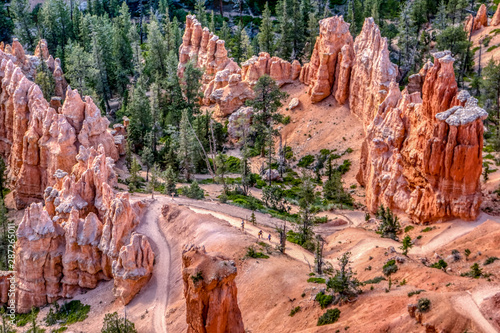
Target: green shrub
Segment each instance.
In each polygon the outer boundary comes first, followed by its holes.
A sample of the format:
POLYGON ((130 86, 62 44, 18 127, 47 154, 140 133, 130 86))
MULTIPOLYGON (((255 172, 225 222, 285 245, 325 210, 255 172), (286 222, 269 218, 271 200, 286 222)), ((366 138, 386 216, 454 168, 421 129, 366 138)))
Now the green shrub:
POLYGON ((204 198, 205 193, 203 189, 199 186, 197 181, 195 180, 189 187, 185 186, 180 189, 182 194, 189 198, 194 199, 200 200, 204 198))
POLYGON ((291 121, 291 117, 289 116, 285 116, 284 118, 283 116, 282 123, 284 125, 286 125, 290 123, 291 121))
POLYGON ((341 312, 338 308, 334 308, 336 309, 330 309, 328 310, 318 319, 317 326, 320 326, 334 323, 339 319, 341 312))
POLYGON ((436 228, 434 227, 427 227, 421 230, 422 233, 428 232, 436 228))
POLYGON ((398 271, 398 267, 394 259, 393 259, 386 262, 383 267, 383 274, 387 276, 388 276, 397 272, 398 271))
POLYGON ((269 256, 264 254, 261 252, 257 252, 253 246, 251 246, 247 248, 247 252, 246 257, 260 259, 268 259, 269 257, 269 256))
POLYGON ((443 269, 443 270, 449 265, 442 259, 439 260, 439 261, 431 265, 430 267, 439 269, 443 269))
POLYGON ((302 309, 301 308, 300 306, 297 306, 291 310, 289 316, 292 317, 298 312, 302 309))
POLYGON ((424 313, 425 312, 429 311, 431 302, 430 301, 430 300, 426 298, 422 298, 418 300, 417 306, 420 312, 424 313))
POLYGON ((313 283, 324 284, 326 282, 324 278, 323 278, 312 277, 307 280, 308 283, 313 283))
POLYGON ((194 284, 195 284, 199 281, 202 281, 204 279, 202 271, 199 271, 195 274, 197 275, 192 275, 191 278, 194 284))
POLYGON ((411 298, 411 296, 420 294, 421 292, 425 292, 425 290, 415 290, 413 291, 412 291, 407 294, 409 298, 410 296, 411 298))
POLYGON ((340 172, 341 176, 342 175, 346 173, 350 170, 351 162, 349 159, 347 159, 343 161, 343 164, 342 164, 336 168, 336 171, 340 172))
POLYGON ((55 309, 55 313, 51 305, 48 315, 43 319, 48 327, 57 323, 69 325, 78 322, 84 321, 88 316, 91 306, 83 304, 78 300, 73 300, 59 307, 58 303, 54 303, 55 309))
POLYGON ((332 295, 330 295, 326 294, 322 291, 315 296, 315 300, 319 303, 321 308, 323 309, 329 306, 333 302, 334 298, 332 295))
POLYGON ((61 328, 51 330, 51 333, 60 333, 64 332, 69 328, 65 326, 64 326, 60 327, 61 328))
POLYGON ((470 268, 470 271, 465 273, 463 273, 460 275, 465 277, 465 276, 478 279, 479 278, 484 275, 482 270, 479 266, 478 263, 474 263, 470 268))
POLYGON ((497 260, 500 260, 498 257, 489 257, 485 260, 484 265, 488 265, 491 264, 497 260))
POLYGON ((385 277, 381 276, 377 276, 379 277, 376 277, 372 279, 368 280, 364 282, 365 286, 367 284, 377 284, 384 280, 386 280, 385 277))
POLYGON ((490 52, 499 47, 500 45, 496 45, 489 47, 486 52, 490 52))
POLYGON ((404 232, 407 233, 415 228, 413 227, 415 226, 409 225, 404 228, 404 232))
POLYGON ((303 157, 299 160, 299 161, 297 165, 298 167, 309 168, 314 161, 315 159, 316 158, 312 155, 307 155, 303 157))
POLYGON ((36 319, 40 310, 39 308, 33 308, 33 309, 30 313, 22 314, 16 314, 15 318, 15 322, 16 326, 20 327, 24 327, 27 324, 33 321, 33 317, 36 319))

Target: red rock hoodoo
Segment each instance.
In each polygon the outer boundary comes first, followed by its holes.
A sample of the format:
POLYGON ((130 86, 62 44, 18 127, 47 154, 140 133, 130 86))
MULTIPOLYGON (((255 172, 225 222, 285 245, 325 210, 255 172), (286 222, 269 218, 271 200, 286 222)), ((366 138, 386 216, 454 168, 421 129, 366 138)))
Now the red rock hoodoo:
MULTIPOLYGON (((469 15, 465 23, 465 29, 467 33, 470 33, 480 29, 484 27, 488 26, 488 18, 487 9, 485 4, 482 4, 479 9, 475 17, 472 16, 472 14, 469 15)), ((495 19, 496 14, 495 12, 495 16, 494 16, 492 21, 497 21, 498 19, 499 18, 495 19)), ((499 23, 493 24, 492 22, 492 25, 496 25, 499 23)))
POLYGON ((190 245, 185 248, 182 255, 184 294, 186 301, 186 319, 188 326, 188 333, 245 332, 241 314, 237 300, 237 290, 235 280, 237 273, 235 263, 220 256, 212 256, 206 253, 205 249, 190 245))
POLYGON ((340 104, 344 103, 349 95, 349 81, 354 54, 353 49, 353 39, 349 31, 349 24, 344 21, 342 16, 335 16, 319 21, 320 33, 316 41, 310 62, 304 65, 300 74, 300 81, 309 86, 308 93, 311 97, 313 103, 318 102, 333 94, 335 98, 340 104))
POLYGON ((207 105, 216 103, 216 116, 223 117, 227 116, 243 105, 244 101, 254 97, 252 88, 260 77, 265 74, 270 75, 280 86, 286 83, 291 83, 299 77, 301 67, 298 61, 290 63, 277 57, 271 57, 266 53, 260 53, 242 64, 242 68, 228 56, 224 41, 220 39, 206 28, 202 28, 201 24, 196 19, 194 15, 187 15, 186 20, 186 26, 179 54, 178 74, 182 77, 186 66, 189 61, 193 61, 196 66, 205 70, 202 79, 203 103, 207 105))

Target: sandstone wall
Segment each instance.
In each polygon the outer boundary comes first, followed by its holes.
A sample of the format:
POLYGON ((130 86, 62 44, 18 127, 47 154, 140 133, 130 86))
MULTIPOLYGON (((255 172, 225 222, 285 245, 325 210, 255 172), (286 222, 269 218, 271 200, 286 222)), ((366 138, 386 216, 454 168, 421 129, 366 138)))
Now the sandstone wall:
POLYGON ((203 28, 193 15, 187 15, 186 20, 186 26, 183 37, 183 42, 180 47, 179 54, 178 74, 181 78, 189 61, 193 61, 196 66, 205 70, 202 79, 203 96, 202 101, 205 105, 216 104, 216 116, 224 117, 230 114, 243 105, 244 101, 255 97, 252 88, 260 77, 265 74, 270 75, 280 86, 298 79, 301 67, 298 61, 290 63, 277 57, 271 57, 266 53, 260 53, 242 64, 242 69, 233 59, 228 57, 228 53, 225 47, 225 42, 211 32, 207 28, 203 28))
POLYGON ((349 95, 349 82, 351 69, 354 55, 353 50, 353 39, 349 31, 349 24, 344 21, 342 16, 335 16, 319 21, 320 33, 316 41, 310 62, 304 65, 300 74, 300 81, 309 86, 308 93, 311 97, 313 103, 318 102, 333 94, 335 98, 340 104, 344 103, 349 95))
MULTIPOLYGON (((80 146, 97 148, 102 143, 107 155, 116 160, 119 156, 115 140, 108 130, 109 122, 101 113, 90 97, 81 98, 77 91, 67 86, 64 103, 61 108, 54 109, 45 99, 40 88, 27 77, 22 69, 9 54, 0 51, 0 155, 6 159, 9 167, 8 174, 17 209, 24 208, 32 202, 40 202, 43 198, 43 192, 47 186, 54 183, 54 174, 56 170, 70 172, 76 161, 76 155, 80 146)), ((38 50, 44 54, 44 48, 39 44, 38 50)), ((123 136, 117 139, 123 146, 123 136)), ((20 57, 18 51, 16 59, 20 57)))
POLYGON ((478 216, 481 199, 480 178, 482 167, 483 128, 482 121, 488 114, 477 106, 477 101, 465 91, 458 93, 453 68, 453 59, 448 52, 439 52, 434 55, 434 63, 427 64, 421 90, 410 94, 406 88, 402 93, 394 80, 390 86, 385 98, 376 109, 375 117, 366 129, 366 138, 362 146, 361 163, 357 179, 366 189, 366 205, 374 213, 380 204, 405 212, 417 221, 426 222, 456 217, 467 220, 474 220, 478 216))
MULTIPOLYGON (((469 14, 469 15, 466 20, 465 25, 465 29, 468 34, 475 31, 487 26, 488 26, 488 18, 487 9, 485 4, 482 4, 479 9, 475 17, 473 18, 472 14, 469 14)), ((498 21, 498 17, 496 13, 492 20, 494 22, 493 25, 497 25, 498 24, 497 19, 498 21)))
POLYGON ((235 280, 237 274, 237 270, 234 262, 217 255, 213 256, 206 253, 205 249, 190 245, 185 248, 182 255, 182 263, 183 269, 182 274, 184 285, 184 294, 186 301, 186 319, 188 326, 188 333, 245 332, 241 314, 237 300, 237 290, 235 280))

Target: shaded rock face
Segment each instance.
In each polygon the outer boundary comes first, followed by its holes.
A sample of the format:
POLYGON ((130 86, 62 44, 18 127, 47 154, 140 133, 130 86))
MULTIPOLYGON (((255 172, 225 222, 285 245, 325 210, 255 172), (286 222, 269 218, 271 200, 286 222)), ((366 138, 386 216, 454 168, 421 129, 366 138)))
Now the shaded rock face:
POLYGON ((212 256, 206 253, 204 248, 197 247, 190 245, 185 248, 182 255, 182 259, 184 288, 184 294, 186 301, 186 318, 189 333, 201 333, 244 332, 242 317, 237 302, 237 288, 234 280, 237 274, 235 263, 220 256, 212 256))
POLYGON ((201 24, 196 19, 194 15, 187 15, 186 20, 186 26, 179 54, 178 75, 182 77, 187 63, 191 61, 199 68, 204 68, 204 73, 202 79, 202 86, 203 96, 202 101, 205 105, 216 104, 216 115, 220 117, 227 116, 242 106, 245 100, 254 98, 253 87, 261 76, 266 74, 271 76, 281 86, 287 83, 291 83, 299 77, 301 67, 298 61, 290 63, 277 57, 271 57, 266 53, 260 53, 242 64, 242 68, 234 61, 228 57, 228 53, 225 47, 225 41, 221 40, 206 28, 202 28, 201 24))
POLYGON ((351 112, 361 119, 365 129, 372 121, 377 111, 379 104, 386 98, 391 81, 395 80, 397 75, 397 67, 390 61, 386 38, 382 38, 378 27, 372 18, 366 18, 361 32, 356 38, 354 45, 354 60, 351 72, 350 85, 349 104, 351 112))
POLYGON ((416 221, 427 222, 456 217, 467 220, 474 220, 478 215, 481 201, 480 180, 482 165, 483 127, 482 119, 486 119, 487 113, 477 106, 477 101, 465 91, 458 93, 453 68, 453 59, 448 52, 439 52, 434 55, 434 64, 426 64, 427 68, 418 74, 424 75, 421 91, 410 93, 406 88, 402 93, 394 80, 390 85, 385 98, 380 104, 372 122, 367 127, 365 140, 362 146, 360 169, 356 179, 366 187, 367 207, 374 212, 382 204, 393 209, 404 211, 416 221))
MULTIPOLYGON (((485 4, 482 4, 479 9, 475 17, 473 18, 472 14, 469 14, 469 15, 465 23, 465 28, 467 33, 470 33, 480 29, 484 27, 488 26, 488 18, 487 9, 485 4)), ((497 20, 499 19, 495 19, 495 15, 493 20, 497 20)), ((499 24, 497 23, 495 24, 491 23, 494 25, 499 24)))
POLYGON ((498 26, 500 23, 500 6, 498 6, 496 12, 494 14, 490 23, 493 26, 498 26))
POLYGON ((353 58, 353 39, 349 31, 349 24, 344 21, 342 16, 335 16, 319 21, 320 33, 316 41, 310 62, 304 65, 300 74, 300 81, 309 86, 308 93, 311 97, 313 103, 318 102, 333 94, 336 100, 341 104, 345 102, 349 94, 349 81, 353 58))
MULTIPOLYGON (((97 148, 98 144, 103 144, 107 156, 117 159, 119 156, 115 140, 107 130, 109 122, 106 118, 101 116, 100 111, 89 96, 83 100, 76 90, 66 89, 64 104, 59 109, 54 109, 44 98, 42 92, 38 86, 27 78, 21 67, 17 66, 7 54, 0 51, 0 154, 7 160, 9 167, 8 174, 17 209, 21 209, 33 202, 42 201, 45 188, 55 182, 54 174, 58 169, 69 173, 76 162, 76 156, 80 146, 97 148)), ((45 54, 41 46, 39 54, 45 54)))
POLYGON ((236 142, 238 142, 246 135, 247 135, 252 122, 253 112, 253 107, 242 107, 236 111, 229 116, 228 121, 228 133, 230 138, 236 142))
POLYGON ((61 297, 71 298, 82 288, 95 288, 100 280, 107 280, 117 277, 115 284, 115 293, 126 305, 149 280, 152 272, 154 255, 146 237, 132 232, 139 222, 134 208, 129 201, 129 193, 113 194, 112 187, 116 181, 112 159, 106 155, 104 146, 100 144, 99 149, 80 147, 77 161, 70 174, 58 169, 55 175, 57 180, 54 186, 47 188, 45 192, 45 207, 40 203, 35 203, 28 207, 18 230, 18 241, 16 245, 16 276, 19 283, 16 293, 17 312, 29 312, 32 306, 42 306, 61 297))

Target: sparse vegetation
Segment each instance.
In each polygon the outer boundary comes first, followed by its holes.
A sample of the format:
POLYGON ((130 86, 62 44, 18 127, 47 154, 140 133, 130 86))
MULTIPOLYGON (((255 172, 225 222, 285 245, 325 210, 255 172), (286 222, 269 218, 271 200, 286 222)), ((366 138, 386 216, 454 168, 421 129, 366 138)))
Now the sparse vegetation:
POLYGON ((402 252, 405 257, 408 253, 409 249, 413 247, 413 244, 411 239, 410 236, 406 235, 403 240, 402 242, 402 246, 399 248, 404 251, 402 252))
POLYGON ((381 205, 377 213, 377 216, 380 220, 380 224, 379 224, 377 233, 379 233, 382 237, 386 238, 390 238, 397 241, 398 239, 397 235, 401 230, 401 226, 398 217, 394 215, 390 209, 385 207, 381 205))
POLYGON ((321 308, 323 309, 327 307, 334 302, 334 297, 331 295, 325 294, 324 291, 321 291, 315 296, 315 300, 319 303, 321 308))
POLYGON ((500 260, 498 257, 496 257, 492 256, 494 257, 489 257, 485 260, 484 265, 488 265, 493 263, 497 260, 500 260))
POLYGON ((386 278, 382 276, 377 276, 379 277, 376 277, 372 279, 364 281, 363 284, 377 284, 381 282, 382 281, 386 280, 386 278))
POLYGON ((199 271, 195 274, 197 275, 192 275, 191 278, 194 284, 196 284, 198 282, 203 280, 204 279, 203 274, 203 272, 201 271, 199 271))
POLYGON ((316 283, 321 284, 325 283, 325 279, 323 278, 312 277, 307 280, 308 283, 316 283))
POLYGON ((78 300, 72 300, 71 302, 65 303, 61 306, 56 302, 53 303, 54 309, 51 305, 48 313, 44 319, 45 325, 50 326, 54 325, 57 323, 65 325, 69 325, 77 322, 84 321, 88 316, 91 307, 82 303, 78 300))
POLYGON ((105 315, 102 329, 100 333, 137 333, 137 330, 135 328, 135 324, 129 320, 121 317, 116 312, 105 315))
POLYGON ((412 297, 411 296, 420 294, 421 292, 425 292, 425 290, 416 290, 412 291, 408 293, 408 297, 412 297))
POLYGON ((334 304, 341 304, 346 301, 356 298, 360 291, 359 286, 362 284, 353 276, 355 275, 352 271, 349 260, 351 253, 346 251, 338 260, 340 269, 336 271, 335 275, 327 281, 327 286, 328 290, 332 290, 335 295, 334 304))
POLYGON ((35 307, 33 308, 32 308, 31 312, 24 314, 16 314, 15 318, 15 322, 16 326, 20 327, 24 327, 25 326, 29 323, 36 319, 40 310, 40 309, 35 307))
POLYGON ((467 272, 461 274, 461 276, 474 278, 477 279, 483 276, 484 276, 484 274, 482 268, 480 268, 478 263, 474 263, 470 268, 471 269, 467 272))
POLYGON ((318 319, 317 326, 321 326, 330 324, 334 323, 339 319, 341 312, 338 308, 334 308, 336 309, 329 309, 318 319))
POLYGON ((439 259, 439 261, 431 265, 430 267, 440 269, 445 270, 448 265, 443 259, 439 259))
POLYGON ((414 229, 414 226, 413 225, 409 225, 404 228, 404 232, 407 233, 414 229))
POLYGON ((430 307, 431 303, 429 299, 425 298, 422 298, 418 300, 417 305, 419 311, 423 313, 424 313, 430 310, 430 307))
POLYGON ((251 246, 247 248, 247 250, 246 257, 250 258, 261 259, 268 259, 269 257, 269 256, 261 252, 256 251, 254 247, 252 246, 251 246))
POLYGON ((291 310, 289 316, 292 317, 298 312, 302 309, 301 308, 300 306, 297 306, 291 310))

